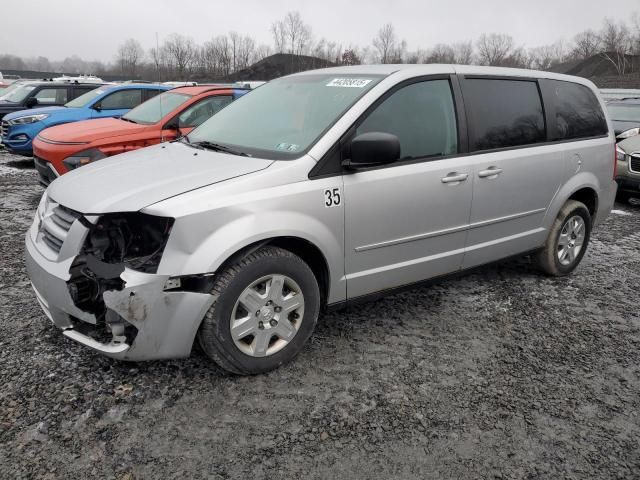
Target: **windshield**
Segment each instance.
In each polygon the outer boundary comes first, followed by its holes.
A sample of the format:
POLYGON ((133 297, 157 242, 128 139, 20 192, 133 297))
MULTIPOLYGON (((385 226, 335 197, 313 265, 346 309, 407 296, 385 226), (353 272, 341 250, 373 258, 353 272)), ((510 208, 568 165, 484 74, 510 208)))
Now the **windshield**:
POLYGON ((144 124, 154 124, 161 120, 167 114, 191 98, 191 96, 185 94, 170 92, 165 92, 150 99, 133 109, 121 118, 135 123, 144 124))
POLYGON ((608 105, 607 109, 608 109, 611 119, 617 121, 621 121, 640 122, 640 104, 628 105, 624 105, 618 104, 616 105, 608 105))
POLYGON ((71 101, 67 103, 63 106, 71 108, 78 108, 82 107, 87 106, 95 99, 107 90, 103 88, 97 88, 83 94, 71 101))
POLYGON ((4 88, 0 94, 0 100, 4 100, 4 96, 14 91, 23 84, 20 82, 15 82, 4 88))
MULTIPOLYGON (((4 92, 1 98, 3 100, 14 103, 18 103, 24 100, 28 96, 30 92, 34 90, 37 87, 34 85, 19 85, 14 89, 8 92, 4 92)), ((11 90, 10 86, 7 90, 11 90)))
POLYGON ((383 78, 376 75, 348 75, 342 76, 323 74, 306 74, 274 80, 260 87, 227 106, 196 129, 187 137, 191 143, 208 142, 230 146, 241 152, 272 159, 289 159, 298 157, 314 144, 317 139, 349 108, 366 92, 383 78))

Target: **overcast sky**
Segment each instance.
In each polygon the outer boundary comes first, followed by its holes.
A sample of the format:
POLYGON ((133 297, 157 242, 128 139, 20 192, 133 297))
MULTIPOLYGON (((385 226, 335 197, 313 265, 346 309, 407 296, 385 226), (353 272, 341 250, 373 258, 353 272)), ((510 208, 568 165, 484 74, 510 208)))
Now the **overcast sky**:
POLYGON ((306 23, 310 24, 316 39, 323 37, 345 45, 369 45, 380 27, 389 21, 393 24, 399 37, 407 41, 409 50, 426 49, 434 44, 476 39, 483 32, 498 32, 511 34, 519 45, 533 47, 551 43, 560 38, 568 40, 576 33, 587 28, 599 28, 604 16, 628 20, 634 10, 640 11, 640 0, 597 1, 593 0, 386 0, 236 0, 232 1, 196 0, 66 0, 18 1, 0 0, 0 52, 24 56, 47 56, 52 61, 76 54, 87 60, 112 60, 118 45, 126 38, 134 37, 146 48, 154 47, 156 31, 161 39, 173 32, 184 34, 201 43, 217 35, 233 31, 252 36, 260 43, 272 44, 270 25, 291 10, 298 10, 306 23))

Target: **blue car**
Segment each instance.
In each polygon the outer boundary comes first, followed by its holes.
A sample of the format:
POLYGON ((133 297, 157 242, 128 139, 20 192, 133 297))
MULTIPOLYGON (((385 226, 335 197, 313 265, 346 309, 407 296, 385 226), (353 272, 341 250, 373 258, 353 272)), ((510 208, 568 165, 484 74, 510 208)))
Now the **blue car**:
POLYGON ((32 152, 32 140, 45 128, 66 123, 97 118, 120 117, 133 108, 161 92, 173 88, 169 86, 153 84, 122 84, 118 85, 103 85, 80 96, 62 106, 56 107, 32 108, 28 110, 22 110, 5 115, 0 126, 0 135, 2 143, 6 149, 12 153, 30 156, 32 152))

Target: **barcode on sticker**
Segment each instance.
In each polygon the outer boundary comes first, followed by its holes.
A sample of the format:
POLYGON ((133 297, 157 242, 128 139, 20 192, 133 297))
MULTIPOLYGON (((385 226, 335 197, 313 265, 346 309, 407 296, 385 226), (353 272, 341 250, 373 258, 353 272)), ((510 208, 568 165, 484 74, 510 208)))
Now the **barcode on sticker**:
POLYGON ((349 78, 335 78, 329 82, 326 86, 329 87, 336 87, 359 88, 363 88, 372 81, 371 79, 349 78))

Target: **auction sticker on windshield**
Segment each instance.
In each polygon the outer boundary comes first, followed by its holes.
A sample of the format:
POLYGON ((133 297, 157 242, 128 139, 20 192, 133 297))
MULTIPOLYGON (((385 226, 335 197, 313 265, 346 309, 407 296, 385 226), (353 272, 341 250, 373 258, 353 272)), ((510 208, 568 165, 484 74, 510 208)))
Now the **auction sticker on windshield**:
POLYGON ((371 79, 351 78, 335 78, 329 82, 326 86, 331 87, 336 87, 359 88, 363 88, 372 81, 371 79))

